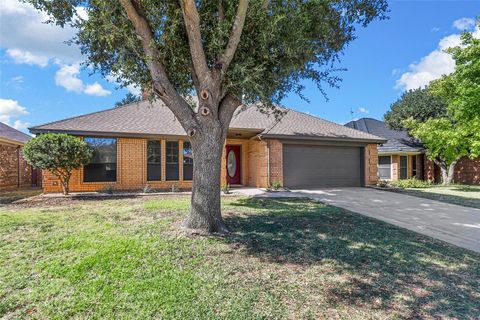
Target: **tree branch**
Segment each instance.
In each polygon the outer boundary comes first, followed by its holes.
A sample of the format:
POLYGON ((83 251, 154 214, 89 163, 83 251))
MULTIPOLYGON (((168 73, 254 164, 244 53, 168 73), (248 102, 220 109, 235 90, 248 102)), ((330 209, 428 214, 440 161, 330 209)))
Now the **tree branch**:
POLYGON ((197 123, 193 112, 186 101, 179 95, 169 80, 166 70, 160 59, 161 55, 155 46, 155 42, 153 37, 153 33, 146 18, 143 13, 140 5, 137 0, 120 0, 121 4, 134 27, 136 33, 142 44, 146 59, 147 65, 151 75, 153 82, 154 91, 167 106, 171 110, 187 132, 197 127, 197 123))
POLYGON ((180 0, 184 19, 185 26, 189 42, 190 51, 196 75, 199 80, 201 85, 208 79, 211 77, 210 70, 207 65, 205 54, 203 47, 200 30, 200 21, 199 14, 197 10, 196 5, 194 0, 180 0))
POLYGON ((228 44, 223 54, 216 65, 220 65, 223 72, 227 70, 234 56, 241 38, 249 2, 249 0, 240 0, 238 6, 236 16, 232 28, 228 44))
POLYGON ((218 115, 220 122, 224 131, 227 131, 231 121, 231 119, 236 109, 242 104, 241 100, 232 94, 228 93, 221 101, 220 103, 218 115))

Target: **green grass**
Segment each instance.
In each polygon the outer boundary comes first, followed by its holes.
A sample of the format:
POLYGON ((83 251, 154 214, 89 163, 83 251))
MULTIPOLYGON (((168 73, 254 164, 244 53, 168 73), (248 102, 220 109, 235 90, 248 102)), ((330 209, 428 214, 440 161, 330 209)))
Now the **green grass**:
POLYGON ((421 318, 474 318, 480 314, 480 255, 381 222, 305 199, 256 199, 228 197, 223 199, 224 217, 234 233, 229 237, 189 237, 179 230, 189 206, 189 198, 169 196, 161 198, 138 198, 115 200, 67 200, 28 208, 12 205, 0 208, 0 318, 15 319, 67 319, 143 319, 147 318, 178 319, 262 319, 281 318, 300 319, 337 318, 350 319, 421 318))
POLYGON ((420 197, 439 201, 443 202, 471 207, 480 209, 480 186, 456 185, 449 186, 434 186, 429 188, 415 189, 410 189, 402 190, 401 192, 420 197))

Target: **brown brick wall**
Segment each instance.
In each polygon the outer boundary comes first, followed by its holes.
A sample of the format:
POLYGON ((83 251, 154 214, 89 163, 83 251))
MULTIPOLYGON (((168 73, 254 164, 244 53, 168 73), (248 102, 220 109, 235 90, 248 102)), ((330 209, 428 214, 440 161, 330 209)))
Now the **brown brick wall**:
MULTIPOLYGON (((454 179, 453 178, 454 183, 464 184, 471 185, 480 185, 480 158, 475 159, 471 159, 467 157, 462 157, 458 162, 455 168, 454 179)), ((439 183, 441 180, 441 174, 440 169, 434 162, 430 160, 425 157, 425 162, 424 179, 433 182, 439 183)))
POLYGON ((475 159, 471 159, 467 157, 464 157, 458 162, 455 169, 454 180, 456 183, 467 184, 471 184, 480 185, 480 158, 475 159))
POLYGON ((268 187, 268 149, 267 142, 263 141, 251 140, 249 143, 249 171, 248 186, 255 187, 268 187))
MULTIPOLYGON (((146 151, 147 145, 147 139, 135 138, 118 138, 117 143, 117 182, 83 182, 83 168, 74 171, 70 181, 70 192, 77 192, 99 191, 108 187, 112 187, 119 190, 139 190, 148 184, 151 188, 156 189, 170 190, 174 186, 179 189, 187 189, 191 188, 192 181, 183 181, 182 178, 178 181, 166 181, 165 166, 166 159, 165 140, 161 140, 162 172, 162 181, 147 181, 146 151)), ((49 172, 44 172, 43 179, 44 192, 61 192, 61 186, 58 179, 49 172)), ((183 148, 183 142, 179 141, 179 163, 180 177, 183 177, 183 153, 181 148, 183 148)))
POLYGON ((364 149, 365 155, 364 153, 365 171, 365 185, 373 185, 377 184, 378 180, 378 153, 377 144, 368 144, 364 149))
POLYGON ((0 189, 23 187, 27 187, 32 186, 32 168, 25 160, 22 155, 21 147, 15 145, 5 144, 1 143, 0 146, 0 189), (20 166, 17 165, 19 161, 20 166))
POLYGON ((281 142, 277 140, 268 140, 267 144, 269 151, 270 163, 269 167, 270 171, 270 178, 269 185, 276 181, 283 185, 283 146, 281 142))

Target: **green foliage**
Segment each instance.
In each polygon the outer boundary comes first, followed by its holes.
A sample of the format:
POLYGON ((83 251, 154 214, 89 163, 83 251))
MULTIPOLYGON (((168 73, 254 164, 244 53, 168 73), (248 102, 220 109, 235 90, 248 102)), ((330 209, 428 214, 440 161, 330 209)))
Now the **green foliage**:
POLYGON ((445 102, 439 97, 431 95, 427 88, 417 88, 419 89, 409 90, 403 93, 401 97, 395 102, 391 106, 389 111, 385 113, 384 118, 387 125, 392 129, 401 130, 405 129, 403 122, 405 119, 412 118, 420 122, 424 122, 429 119, 443 117, 447 115, 447 107, 445 102))
POLYGON ((282 186, 283 185, 279 182, 281 181, 275 180, 273 181, 272 181, 271 185, 272 189, 276 191, 277 190, 279 190, 282 186))
POLYGON ((64 193, 68 193, 68 184, 72 170, 79 169, 84 165, 88 164, 92 155, 92 151, 84 141, 76 137, 65 134, 51 133, 47 133, 36 137, 27 142, 23 150, 24 156, 28 163, 37 168, 50 171, 61 180, 64 193))
POLYGON ((391 181, 390 184, 392 186, 405 189, 406 188, 428 188, 432 186, 432 184, 428 181, 421 180, 414 177, 412 178, 399 180, 395 181, 391 181))
POLYGON ((118 107, 128 104, 129 104, 142 101, 141 97, 134 95, 131 93, 127 93, 127 95, 121 100, 115 103, 115 106, 118 107))
POLYGON ((406 128, 408 128, 411 135, 422 141, 427 151, 426 153, 427 157, 431 160, 441 159, 445 163, 447 167, 462 156, 468 155, 469 151, 469 142, 467 138, 468 133, 464 131, 464 127, 458 125, 448 118, 430 119, 422 123, 418 122, 411 118, 403 122, 406 128))
MULTIPOLYGON (((462 35, 462 46, 446 50, 453 55, 456 65, 456 70, 452 74, 444 76, 440 79, 431 82, 428 90, 433 95, 445 101, 447 105, 447 114, 443 117, 428 120, 423 122, 418 119, 411 118, 404 121, 403 125, 410 130, 410 134, 422 141, 427 150, 427 156, 432 160, 437 159, 444 163, 447 167, 463 156, 469 156, 473 158, 480 156, 480 40, 473 37, 472 33, 467 32, 462 35)), ((480 22, 476 23, 480 26, 480 22)))
MULTIPOLYGON (((447 102, 449 114, 455 122, 457 127, 461 129, 469 147, 469 154, 472 158, 480 156, 480 39, 476 39, 470 31, 462 35, 462 47, 450 48, 447 52, 451 53, 456 63, 456 68, 455 72, 432 82, 430 86, 430 90, 433 94, 442 98, 447 102)), ((477 24, 480 28, 480 19, 477 24)))
POLYGON ((23 150, 24 156, 28 163, 34 167, 55 172, 59 170, 67 170, 80 169, 83 165, 87 165, 93 153, 86 143, 77 137, 65 134, 51 133, 46 133, 38 136, 27 142, 23 150))
MULTIPOLYGON (((307 79, 314 81, 320 88, 323 84, 336 85, 339 79, 331 73, 337 70, 331 65, 338 60, 340 51, 354 39, 357 27, 367 25, 376 18, 384 18, 387 11, 387 0, 352 0, 276 1, 250 0, 240 43, 232 63, 222 79, 223 91, 237 94, 242 93, 245 102, 266 101, 279 101, 290 91, 301 93, 303 86, 300 81, 307 79)), ((140 42, 119 1, 93 0, 86 2, 75 0, 52 1, 48 0, 26 0, 51 15, 54 22, 61 25, 70 24, 77 28, 78 32, 73 42, 79 45, 82 51, 88 58, 88 64, 104 75, 116 75, 121 85, 137 84, 144 88, 151 88, 152 79, 147 69, 147 61, 140 42), (83 20, 75 15, 75 6, 82 4, 88 13, 88 19, 83 20)), ((155 42, 151 44, 159 50, 168 75, 176 90, 182 94, 190 94, 194 88, 190 67, 191 57, 181 8, 178 1, 141 0, 136 2, 146 17, 155 37, 155 42)), ((226 47, 235 17, 238 1, 222 1, 224 18, 220 20, 218 1, 195 1, 200 15, 200 32, 208 66, 212 68, 226 47)))

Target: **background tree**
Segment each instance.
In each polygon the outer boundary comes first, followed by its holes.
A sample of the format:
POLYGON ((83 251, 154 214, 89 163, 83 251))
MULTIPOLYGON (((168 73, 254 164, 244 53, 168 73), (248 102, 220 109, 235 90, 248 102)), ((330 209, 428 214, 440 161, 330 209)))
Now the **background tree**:
MULTIPOLYGON (((456 63, 456 68, 454 73, 434 81, 430 85, 430 90, 433 95, 440 97, 447 102, 449 114, 455 122, 457 126, 462 127, 469 146, 469 156, 472 158, 480 157, 480 39, 474 37, 473 32, 467 32, 462 35, 462 46, 449 49, 448 52, 451 53, 456 63)), ((477 28, 480 28, 480 20, 477 20, 477 28)))
POLYGON ((92 151, 84 141, 76 137, 64 134, 48 133, 33 138, 26 143, 23 150, 24 156, 28 163, 34 167, 49 171, 54 175, 60 179, 64 196, 69 193, 69 181, 73 170, 80 168, 88 163, 92 155, 92 151))
MULTIPOLYGON (((451 53, 456 63, 455 72, 433 81, 429 85, 429 92, 433 95, 442 99, 447 105, 447 115, 437 119, 430 119, 424 122, 411 118, 403 123, 409 128, 411 134, 422 141, 426 147, 428 157, 433 160, 441 168, 443 185, 452 182, 455 165, 461 157, 467 156, 475 158, 480 156, 480 40, 475 38, 472 33, 467 32, 462 35, 462 46, 446 50, 451 53)), ((476 25, 480 28, 478 21, 476 25)))
POLYGON ((91 0, 87 2, 80 0, 26 0, 37 8, 50 14, 54 23, 61 25, 70 24, 79 30, 74 42, 80 46, 90 65, 104 75, 118 75, 117 82, 124 85, 135 84, 162 100, 177 118, 190 139, 195 160, 194 164, 191 209, 186 222, 187 227, 213 232, 228 232, 220 212, 220 179, 222 150, 233 113, 243 103, 264 102, 256 105, 265 112, 292 90, 300 94, 303 87, 300 80, 312 79, 321 90, 322 84, 336 85, 338 78, 331 74, 334 63, 347 43, 354 39, 356 26, 365 26, 378 17, 383 17, 387 9, 386 0, 291 0, 287 1, 267 0, 216 0, 206 1, 184 0, 91 0), (183 97, 196 93, 199 107, 194 109, 183 97), (75 14, 80 4, 89 17, 83 20, 75 14))
POLYGON ((412 118, 420 122, 424 122, 432 118, 439 118, 447 115, 447 106, 441 97, 435 96, 430 93, 426 87, 405 91, 400 98, 390 106, 390 110, 385 113, 384 120, 389 127, 396 130, 402 130, 406 129, 403 124, 403 121, 409 118, 412 118))
POLYGON ((442 118, 430 119, 424 122, 420 122, 411 118, 404 121, 404 126, 408 128, 410 134, 422 142, 426 149, 426 157, 438 165, 441 171, 442 184, 447 185, 451 183, 453 179, 455 166, 460 158, 469 154, 469 143, 466 137, 468 134, 463 126, 459 126, 449 118, 443 116, 442 118))
POLYGON ((121 100, 115 103, 116 108, 117 107, 132 103, 139 102, 142 100, 140 96, 137 96, 131 93, 127 93, 127 95, 121 100))

